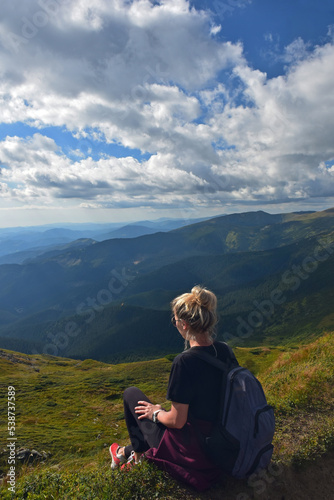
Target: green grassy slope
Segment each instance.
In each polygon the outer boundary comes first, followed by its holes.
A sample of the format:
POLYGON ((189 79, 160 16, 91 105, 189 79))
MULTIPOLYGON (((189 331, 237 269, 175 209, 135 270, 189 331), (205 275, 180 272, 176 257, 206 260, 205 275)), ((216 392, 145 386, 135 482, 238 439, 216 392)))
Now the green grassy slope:
MULTIPOLYGON (((265 496, 255 498, 316 499, 330 499, 323 492, 317 497, 314 492, 322 490, 320 486, 311 485, 310 496, 299 496, 307 478, 322 456, 320 479, 330 465, 330 453, 334 446, 334 333, 328 333, 314 342, 299 349, 259 347, 255 348, 236 348, 235 352, 241 364, 250 368, 262 382, 270 404, 275 406, 277 425, 273 466, 269 472, 270 481, 253 477, 253 484, 229 479, 208 493, 199 495, 175 483, 147 463, 128 474, 110 471, 107 445, 114 441, 125 442, 126 436, 121 398, 123 390, 130 385, 137 385, 155 401, 167 405, 165 394, 171 362, 167 359, 116 365, 111 365, 89 360, 83 361, 43 356, 33 356, 0 350, 0 366, 1 408, 7 405, 7 387, 12 384, 16 391, 16 424, 17 448, 22 447, 51 453, 44 463, 27 466, 18 464, 17 499, 90 499, 109 500, 115 498, 202 498, 234 500, 241 495, 245 498, 254 498, 254 493, 260 489, 261 481, 265 486, 265 496), (296 466, 306 468, 302 476, 296 466)), ((2 450, 6 442, 7 422, 1 421, 0 428, 2 450)), ((0 475, 7 472, 7 455, 2 452, 0 456, 0 475)), ((0 495, 3 500, 12 498, 4 482, 0 495)))
MULTIPOLYGON (((51 452, 55 460, 61 460, 69 463, 73 460, 80 460, 85 454, 85 461, 89 460, 103 449, 103 443, 124 436, 122 393, 126 387, 138 382, 161 399, 164 393, 171 363, 167 359, 120 365, 109 365, 90 360, 81 361, 47 356, 38 356, 34 357, 9 351, 0 351, 1 371, 1 396, 4 397, 8 385, 15 386, 17 411, 16 415, 18 443, 21 446, 46 450, 51 452)), ((4 423, 2 420, 1 437, 6 435, 4 423)))

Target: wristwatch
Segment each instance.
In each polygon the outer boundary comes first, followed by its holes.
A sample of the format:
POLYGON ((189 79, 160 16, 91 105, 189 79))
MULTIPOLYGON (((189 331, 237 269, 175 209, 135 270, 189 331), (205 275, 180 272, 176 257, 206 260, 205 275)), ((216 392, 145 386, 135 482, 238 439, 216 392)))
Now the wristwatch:
POLYGON ((155 424, 156 423, 158 422, 158 418, 157 417, 158 413, 162 411, 162 409, 157 409, 159 410, 154 411, 152 416, 152 420, 155 424))

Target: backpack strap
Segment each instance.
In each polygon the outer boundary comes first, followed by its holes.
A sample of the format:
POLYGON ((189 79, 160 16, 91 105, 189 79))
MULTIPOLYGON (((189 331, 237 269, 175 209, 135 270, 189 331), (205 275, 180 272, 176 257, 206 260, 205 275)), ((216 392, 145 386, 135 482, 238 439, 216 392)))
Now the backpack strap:
POLYGON ((231 348, 227 343, 223 342, 218 342, 224 345, 228 352, 229 359, 225 362, 215 357, 204 351, 197 350, 193 350, 189 349, 188 352, 195 356, 200 358, 223 371, 226 373, 233 367, 238 366, 239 364, 231 348))
POLYGON ((196 357, 200 358, 205 361, 221 370, 225 372, 229 370, 229 363, 221 361, 221 360, 213 356, 206 352, 197 350, 190 351, 190 353, 196 357))
POLYGON ((238 366, 239 364, 235 355, 232 349, 227 343, 223 342, 220 343, 224 344, 227 348, 229 353, 230 359, 231 361, 236 363, 238 366))

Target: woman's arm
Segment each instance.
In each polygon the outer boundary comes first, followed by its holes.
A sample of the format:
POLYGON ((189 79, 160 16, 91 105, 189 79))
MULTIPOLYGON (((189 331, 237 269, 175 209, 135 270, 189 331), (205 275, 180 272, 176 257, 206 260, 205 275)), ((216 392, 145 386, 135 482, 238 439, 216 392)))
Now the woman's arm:
MULTIPOLYGON (((180 403, 172 402, 171 411, 160 411, 158 415, 158 421, 167 427, 181 429, 185 424, 187 420, 188 414, 189 405, 180 403)), ((154 405, 145 401, 138 401, 139 406, 135 407, 135 412, 139 414, 138 419, 142 419, 147 418, 151 420, 154 412, 161 409, 161 405, 154 405)))

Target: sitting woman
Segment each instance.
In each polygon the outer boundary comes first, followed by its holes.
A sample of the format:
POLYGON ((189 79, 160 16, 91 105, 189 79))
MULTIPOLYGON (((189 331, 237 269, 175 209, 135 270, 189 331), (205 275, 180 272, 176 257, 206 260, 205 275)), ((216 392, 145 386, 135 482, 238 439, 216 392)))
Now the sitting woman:
POLYGON ((190 293, 186 293, 174 299, 171 304, 173 313, 172 322, 185 341, 186 347, 189 341, 190 348, 184 351, 173 360, 167 392, 167 399, 171 401, 171 411, 166 411, 158 404, 154 404, 136 387, 127 388, 124 393, 124 408, 125 418, 131 442, 130 446, 120 447, 115 442, 110 448, 113 469, 123 463, 126 468, 138 463, 143 453, 147 459, 169 473, 175 478, 193 486, 199 490, 207 489, 221 476, 221 472, 203 452, 200 442, 200 435, 209 435, 213 424, 217 418, 220 406, 222 376, 220 370, 195 355, 193 350, 203 350, 223 361, 231 361, 228 348, 225 343, 213 341, 214 328, 217 321, 216 311, 217 301, 216 296, 211 291, 196 285, 190 293))

